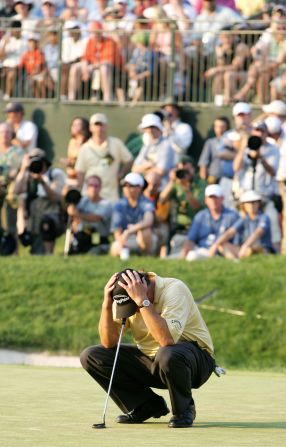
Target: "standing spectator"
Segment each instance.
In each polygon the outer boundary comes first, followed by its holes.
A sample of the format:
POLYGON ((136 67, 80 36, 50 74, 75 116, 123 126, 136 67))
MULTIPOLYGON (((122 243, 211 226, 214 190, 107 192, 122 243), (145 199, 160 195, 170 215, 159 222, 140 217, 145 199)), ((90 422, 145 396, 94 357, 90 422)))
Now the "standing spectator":
POLYGON ((142 118, 139 128, 147 135, 147 139, 145 136, 144 144, 135 160, 133 164, 132 171, 145 175, 150 171, 156 172, 163 178, 163 185, 168 179, 168 174, 170 169, 174 167, 175 164, 174 159, 174 152, 168 140, 163 137, 163 127, 160 118, 154 114, 145 114, 142 118))
POLYGON ((67 159, 61 160, 66 166, 67 180, 67 184, 70 186, 78 186, 77 177, 77 173, 75 169, 75 166, 81 146, 88 141, 91 135, 89 128, 89 122, 86 118, 82 117, 75 117, 72 121, 70 128, 70 135, 71 137, 68 144, 67 155, 67 159))
POLYGON ((110 200, 114 203, 119 197, 118 189, 119 182, 130 168, 132 163, 132 156, 120 139, 108 136, 108 121, 104 114, 97 113, 91 116, 90 121, 91 138, 83 145, 79 153, 75 168, 78 174, 78 179, 80 187, 83 185, 84 179, 92 175, 98 175, 102 181, 102 189, 101 194, 103 198, 110 200))
POLYGON ((7 100, 13 95, 15 87, 17 84, 17 77, 19 77, 19 73, 18 66, 19 66, 22 54, 26 51, 26 41, 22 39, 21 30, 21 21, 12 21, 10 25, 11 29, 5 33, 0 42, 0 58, 2 65, 3 74, 5 81, 5 92, 3 96, 3 100, 7 100))
POLYGON ((24 108, 22 104, 17 102, 7 104, 4 111, 7 117, 6 121, 12 125, 14 132, 15 136, 12 141, 12 144, 21 148, 26 152, 28 152, 36 146, 38 135, 38 130, 35 124, 32 122, 24 119, 24 108))
POLYGON ((45 93, 43 84, 43 80, 45 64, 44 54, 40 49, 39 44, 40 36, 37 34, 30 34, 28 37, 28 49, 22 56, 19 66, 21 68, 24 70, 24 83, 26 88, 26 81, 31 90, 31 92, 28 91, 32 97, 39 98, 45 98, 45 93))
POLYGON ((12 142, 13 134, 13 129, 10 123, 5 122, 0 124, 0 231, 6 223, 5 231, 11 236, 12 236, 15 243, 17 232, 16 226, 17 214, 17 208, 18 204, 17 199, 14 194, 14 182, 20 168, 24 152, 21 148, 14 146, 12 142))
POLYGON ((64 25, 64 29, 67 33, 67 35, 64 34, 62 41, 62 52, 61 56, 62 64, 61 87, 61 99, 63 100, 67 99, 69 76, 71 67, 76 63, 80 62, 85 50, 86 44, 86 39, 82 37, 81 26, 80 22, 73 20, 67 20, 64 25))
POLYGON ((175 153, 175 163, 177 163, 181 160, 182 156, 186 154, 192 143, 193 139, 193 131, 191 125, 187 123, 182 122, 180 117, 181 113, 181 109, 179 105, 172 98, 168 98, 163 104, 162 108, 165 113, 163 124, 164 126, 163 131, 163 135, 167 138, 171 145, 175 153))
POLYGON ((219 253, 230 259, 240 259, 249 256, 253 254, 270 253, 274 252, 271 241, 271 233, 269 217, 261 211, 261 197, 256 191, 250 190, 243 193, 240 198, 241 210, 242 216, 218 238, 215 244, 219 253), (238 234, 238 241, 234 244, 227 241, 234 238, 238 234))
POLYGON ((70 250, 70 254, 75 254, 90 251, 94 254, 106 254, 109 249, 109 239, 112 210, 112 204, 108 200, 102 199, 100 192, 102 183, 100 177, 93 175, 88 178, 86 182, 86 193, 81 199, 77 206, 70 204, 67 208, 67 214, 72 220, 72 228, 74 239, 71 244, 70 250), (96 232, 99 236, 99 243, 94 247, 92 243, 92 234, 96 232))
POLYGON ((200 171, 200 175, 201 179, 206 181, 210 184, 214 183, 218 183, 222 175, 222 164, 220 156, 221 150, 224 144, 223 135, 229 130, 230 126, 229 121, 227 117, 222 116, 218 117, 214 120, 213 128, 215 136, 206 140, 204 144, 202 152, 199 159, 198 164, 200 171))
MULTIPOLYGON (((30 153, 25 155, 19 172, 16 178, 15 189, 16 194, 25 195, 25 206, 27 226, 24 232, 24 236, 28 232, 31 238, 31 254, 53 254, 56 238, 62 234, 64 229, 62 220, 61 207, 61 195, 62 189, 65 183, 65 176, 62 170, 56 168, 52 168, 50 163, 42 149, 34 148, 30 153)), ((20 240, 24 240, 23 235, 19 235, 20 240)))
MULTIPOLYGON (((286 105, 284 101, 280 100, 274 100, 270 103, 265 105, 261 108, 266 116, 272 116, 277 117, 280 119, 282 127, 284 133, 286 133, 286 105)), ((264 115, 259 118, 263 119, 264 115)))
POLYGON ((235 192, 238 199, 244 191, 254 190, 260 194, 264 205, 264 211, 269 217, 271 221, 272 243, 276 250, 280 249, 281 232, 278 220, 278 212, 274 205, 273 198, 277 191, 276 176, 279 164, 279 150, 276 146, 266 141, 267 133, 267 128, 264 122, 257 122, 251 133, 251 137, 257 137, 255 143, 258 142, 256 149, 253 149, 250 138, 247 145, 240 148, 234 160, 233 166, 235 173, 235 192))
POLYGON ((92 77, 91 87, 92 95, 96 95, 101 89, 103 96, 103 100, 106 102, 110 101, 112 96, 112 75, 115 68, 119 68, 122 63, 121 55, 117 44, 113 39, 105 36, 102 31, 102 24, 99 22, 91 22, 89 26, 90 37, 87 42, 86 48, 81 62, 72 65, 70 72, 69 82, 68 97, 69 100, 74 100, 78 91, 81 82, 88 82, 92 77))
POLYGON ((220 236, 238 220, 238 214, 236 211, 223 207, 223 193, 221 187, 215 184, 207 185, 205 192, 205 203, 207 208, 196 214, 187 235, 187 238, 183 246, 182 255, 186 260, 191 261, 215 256, 218 250, 216 242, 220 236))
POLYGON ((142 192, 144 185, 144 179, 140 174, 134 173, 129 173, 124 178, 122 182, 123 188, 123 198, 116 203, 113 211, 111 229, 114 235, 114 241, 111 247, 111 256, 126 256, 126 248, 130 252, 148 255, 155 254, 157 247, 157 236, 153 233, 154 217, 154 204, 144 196, 142 192))

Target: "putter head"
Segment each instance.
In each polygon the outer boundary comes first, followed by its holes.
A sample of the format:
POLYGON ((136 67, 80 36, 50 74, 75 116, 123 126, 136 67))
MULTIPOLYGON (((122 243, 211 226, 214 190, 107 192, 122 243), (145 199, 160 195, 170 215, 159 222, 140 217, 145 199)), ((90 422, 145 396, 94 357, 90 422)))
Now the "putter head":
POLYGON ((92 425, 92 428, 97 429, 107 428, 106 427, 106 426, 104 422, 103 423, 99 423, 95 424, 92 425))

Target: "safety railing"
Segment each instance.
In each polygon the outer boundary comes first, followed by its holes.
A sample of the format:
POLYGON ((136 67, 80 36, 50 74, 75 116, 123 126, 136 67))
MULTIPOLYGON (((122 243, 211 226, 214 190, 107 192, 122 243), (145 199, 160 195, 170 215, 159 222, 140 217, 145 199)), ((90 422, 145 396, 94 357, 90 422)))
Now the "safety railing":
POLYGON ((261 103, 270 97, 270 82, 282 75, 285 67, 283 57, 277 65, 276 60, 286 47, 285 30, 265 31, 266 25, 261 22, 257 22, 231 29, 223 30, 205 25, 201 30, 195 27, 191 22, 177 23, 173 21, 158 21, 150 28, 150 22, 137 22, 132 31, 108 25, 105 30, 95 22, 82 24, 81 28, 68 28, 64 23, 57 21, 51 26, 42 26, 36 21, 21 29, 15 28, 15 22, 1 20, 0 37, 0 93, 4 99, 42 99, 48 101, 92 101, 106 103, 134 104, 144 102, 160 102, 170 96, 181 102, 226 104, 238 99, 255 100, 256 95, 261 103), (262 72, 264 72, 263 82, 260 80, 260 91, 257 91, 262 72), (243 91, 244 84, 248 84, 248 90, 243 91))

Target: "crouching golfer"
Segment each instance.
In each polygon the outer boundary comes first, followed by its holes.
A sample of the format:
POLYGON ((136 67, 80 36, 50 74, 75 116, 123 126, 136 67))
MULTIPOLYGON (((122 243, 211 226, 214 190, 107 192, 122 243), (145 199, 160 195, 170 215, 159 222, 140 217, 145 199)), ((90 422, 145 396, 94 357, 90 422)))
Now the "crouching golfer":
POLYGON ((84 368, 104 389, 108 389, 120 328, 120 319, 127 318, 126 327, 130 329, 136 345, 121 344, 110 394, 114 401, 124 413, 116 418, 117 423, 138 424, 152 417, 159 418, 168 414, 169 410, 164 399, 153 392, 151 388, 168 389, 173 413, 168 425, 172 428, 191 427, 196 415, 195 405, 192 395, 192 388, 198 388, 208 380, 215 367, 211 337, 188 287, 180 280, 173 278, 163 278, 153 273, 142 273, 129 268, 112 276, 105 286, 99 328, 101 345, 89 347, 81 353, 81 362, 84 368))

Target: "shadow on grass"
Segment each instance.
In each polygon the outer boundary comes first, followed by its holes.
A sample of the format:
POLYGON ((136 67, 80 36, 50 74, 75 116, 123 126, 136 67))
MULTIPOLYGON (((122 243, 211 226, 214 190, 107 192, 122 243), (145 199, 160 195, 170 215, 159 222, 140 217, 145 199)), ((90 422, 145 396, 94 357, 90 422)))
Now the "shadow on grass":
POLYGON ((234 428, 251 429, 255 428, 260 429, 286 429, 286 422, 280 421, 278 422, 211 422, 197 423, 193 426, 196 428, 234 428))

